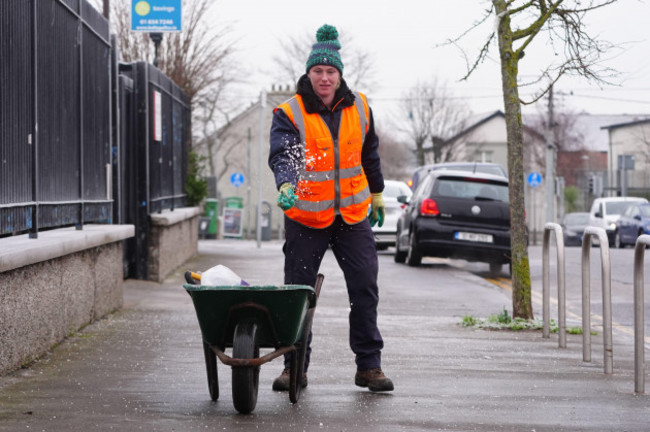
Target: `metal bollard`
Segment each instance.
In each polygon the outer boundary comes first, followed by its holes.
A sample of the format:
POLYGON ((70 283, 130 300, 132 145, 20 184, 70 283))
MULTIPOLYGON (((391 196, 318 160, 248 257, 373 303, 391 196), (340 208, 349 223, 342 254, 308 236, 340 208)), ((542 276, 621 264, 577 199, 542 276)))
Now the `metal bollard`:
POLYGON ((558 314, 559 348, 566 348, 566 311, 565 262, 565 254, 563 238, 563 234, 561 226, 555 223, 547 223, 545 227, 543 241, 543 338, 550 338, 550 290, 549 286, 550 276, 549 251, 550 247, 550 234, 552 230, 555 234, 557 253, 557 271, 558 293, 558 314))
POLYGON ((609 250, 609 244, 606 232, 603 228, 588 226, 584 230, 582 249, 582 305, 583 347, 583 361, 587 362, 591 361, 590 304, 590 250, 593 236, 598 237, 600 245, 601 257, 602 285, 603 323, 604 365, 604 374, 613 374, 612 316, 611 309, 611 266, 609 250))
POLYGON ((650 246, 650 235, 644 235, 638 237, 635 245, 634 268, 634 329, 635 341, 634 345, 635 349, 635 393, 644 393, 645 379, 644 328, 644 270, 643 266, 646 246, 650 246))

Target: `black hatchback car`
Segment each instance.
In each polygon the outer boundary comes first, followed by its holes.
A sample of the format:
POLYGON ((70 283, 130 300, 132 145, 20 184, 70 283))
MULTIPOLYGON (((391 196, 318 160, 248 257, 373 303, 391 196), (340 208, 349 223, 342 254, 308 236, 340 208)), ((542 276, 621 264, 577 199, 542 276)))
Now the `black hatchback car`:
POLYGON ((508 180, 503 176, 462 171, 441 170, 429 172, 416 189, 398 222, 397 227, 395 262, 418 266, 424 256, 461 259, 489 263, 491 273, 495 274, 499 272, 504 264, 509 264, 511 255, 508 180))

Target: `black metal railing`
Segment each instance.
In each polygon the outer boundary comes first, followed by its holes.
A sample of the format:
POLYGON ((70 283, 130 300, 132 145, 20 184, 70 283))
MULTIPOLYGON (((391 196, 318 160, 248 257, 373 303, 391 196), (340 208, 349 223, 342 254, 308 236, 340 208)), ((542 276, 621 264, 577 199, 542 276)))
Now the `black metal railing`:
POLYGON ((41 229, 73 225, 80 227, 87 222, 111 223, 113 205, 110 190, 111 134, 111 77, 110 73, 111 51, 108 22, 84 0, 2 0, 0 6, 0 95, 0 237, 27 232, 34 238, 41 229))
POLYGON ((190 106, 188 98, 182 89, 156 68, 145 62, 120 64, 121 119, 122 129, 121 177, 123 186, 121 191, 122 201, 121 209, 124 222, 135 224, 136 236, 127 242, 128 275, 145 280, 148 274, 150 222, 149 215, 184 206, 186 201, 185 184, 187 161, 190 144, 190 106))
POLYGON ((180 87, 155 67, 145 62, 118 64, 116 38, 109 34, 108 22, 84 0, 0 0, 0 196, 0 237, 27 233, 35 239, 40 230, 69 226, 81 229, 85 223, 134 224, 137 235, 125 243, 125 275, 147 279, 150 241, 150 214, 185 206, 186 201, 185 184, 188 154, 191 143, 191 111, 189 99, 180 87))

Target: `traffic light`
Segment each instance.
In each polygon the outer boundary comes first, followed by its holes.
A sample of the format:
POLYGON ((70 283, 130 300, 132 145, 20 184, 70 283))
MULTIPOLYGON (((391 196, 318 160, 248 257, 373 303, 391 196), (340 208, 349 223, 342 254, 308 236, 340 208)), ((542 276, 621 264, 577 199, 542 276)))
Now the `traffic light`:
POLYGON ((595 176, 591 175, 588 178, 588 190, 590 194, 593 194, 594 192, 595 180, 595 176))

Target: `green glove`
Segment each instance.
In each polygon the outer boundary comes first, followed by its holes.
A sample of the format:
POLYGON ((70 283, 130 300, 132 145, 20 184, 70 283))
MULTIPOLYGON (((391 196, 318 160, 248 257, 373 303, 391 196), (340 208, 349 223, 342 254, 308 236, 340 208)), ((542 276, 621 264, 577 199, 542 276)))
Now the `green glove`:
POLYGON ((293 186, 289 183, 285 183, 280 186, 279 193, 277 200, 277 205, 283 210, 288 210, 294 206, 298 198, 295 194, 293 186))
POLYGON ((383 226, 385 215, 385 204, 382 193, 373 193, 371 199, 371 211, 369 217, 370 226, 374 227, 377 222, 379 227, 383 226))

